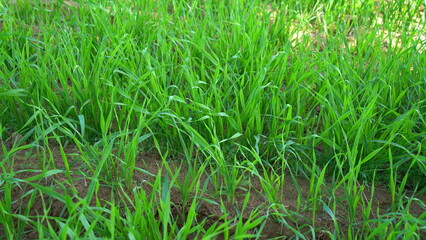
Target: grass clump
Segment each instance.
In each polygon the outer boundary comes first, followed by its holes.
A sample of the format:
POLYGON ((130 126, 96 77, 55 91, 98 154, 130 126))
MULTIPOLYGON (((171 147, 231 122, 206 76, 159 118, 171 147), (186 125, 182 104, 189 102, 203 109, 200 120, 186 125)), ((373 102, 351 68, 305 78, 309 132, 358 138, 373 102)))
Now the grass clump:
POLYGON ((38 1, 17 0, 0 2, 0 138, 1 142, 0 209, 0 238, 13 239, 19 236, 34 238, 224 239, 253 238, 315 238, 347 239, 394 238, 421 239, 425 236, 426 168, 426 126, 425 7, 423 1, 264 1, 258 0, 212 1, 38 1))

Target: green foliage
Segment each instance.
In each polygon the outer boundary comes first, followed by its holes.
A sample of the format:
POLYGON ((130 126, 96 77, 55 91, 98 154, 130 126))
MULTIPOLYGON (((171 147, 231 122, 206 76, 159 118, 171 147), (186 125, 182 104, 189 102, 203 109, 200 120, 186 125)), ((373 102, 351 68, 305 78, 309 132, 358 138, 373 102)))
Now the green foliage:
MULTIPOLYGON (((0 135, 2 154, 0 217, 7 239, 23 231, 28 224, 39 231, 41 237, 68 238, 127 237, 131 239, 145 239, 201 237, 214 239, 219 233, 227 237, 231 228, 237 238, 257 237, 248 230, 263 229, 267 217, 255 211, 243 222, 243 216, 227 217, 226 209, 220 201, 214 202, 225 211, 220 223, 210 226, 195 217, 205 193, 199 182, 203 170, 209 169, 213 186, 218 196, 226 195, 229 202, 235 202, 234 194, 249 174, 259 179, 266 198, 271 206, 271 215, 301 239, 307 232, 288 223, 283 216, 289 213, 280 206, 278 196, 288 174, 293 180, 300 174, 311 181, 308 197, 314 223, 321 208, 333 219, 336 231, 325 233, 334 238, 375 238, 383 234, 392 239, 407 233, 406 238, 420 239, 426 217, 412 217, 403 202, 406 188, 425 192, 426 180, 426 94, 425 18, 422 1, 334 1, 271 1, 249 0, 221 1, 120 1, 33 1, 19 0, 0 3, 0 135), (87 194, 74 208, 71 194, 60 198, 54 192, 40 187, 27 195, 32 196, 38 192, 64 202, 71 216, 49 217, 47 204, 40 218, 30 218, 27 210, 14 214, 11 207, 11 192, 23 179, 14 178, 14 173, 3 164, 13 161, 16 151, 36 148, 43 174, 57 174, 47 170, 53 161, 49 154, 48 141, 56 141, 60 145, 71 143, 77 146, 81 161, 92 174, 87 194), (151 195, 134 188, 134 206, 119 207, 122 202, 109 202, 107 206, 90 207, 101 182, 112 183, 119 179, 118 187, 132 188, 134 171, 139 171, 136 160, 141 149, 158 149, 163 159, 167 175, 156 174, 151 195), (367 221, 360 232, 339 228, 334 211, 339 203, 337 197, 326 202, 323 188, 331 177, 334 189, 345 188, 349 220, 354 225, 361 209, 367 221), (388 184, 393 197, 391 213, 370 218, 371 202, 361 197, 366 182, 380 182, 388 184), (188 208, 183 226, 177 226, 171 213, 170 188, 178 187, 188 208), (167 165, 168 158, 185 159, 191 169, 182 184, 167 165), (24 137, 16 141, 11 132, 19 132, 24 137), (12 148, 6 147, 8 140, 13 142, 12 148), (192 198, 192 190, 201 196, 192 198)), ((63 149, 65 171, 70 172, 69 162, 63 149)), ((314 228, 309 234, 318 234, 314 228)))

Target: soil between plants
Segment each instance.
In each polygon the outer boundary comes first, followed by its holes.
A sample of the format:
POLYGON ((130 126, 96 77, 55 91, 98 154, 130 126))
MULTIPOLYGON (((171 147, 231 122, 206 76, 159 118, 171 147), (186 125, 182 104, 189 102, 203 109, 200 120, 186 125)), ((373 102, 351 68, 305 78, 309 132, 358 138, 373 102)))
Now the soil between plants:
MULTIPOLYGON (((79 151, 75 145, 64 145, 62 155, 58 144, 50 144, 48 149, 51 149, 49 169, 66 170, 63 158, 63 153, 67 157, 70 169, 31 182, 51 189, 62 195, 66 191, 74 191, 75 200, 82 199, 86 196, 91 180, 91 171, 78 160, 79 151)), ((312 213, 307 207, 310 182, 303 178, 297 178, 297 184, 300 190, 301 198, 294 183, 289 175, 280 194, 281 202, 289 212, 296 213, 289 216, 288 224, 297 229, 306 228, 307 232, 310 226, 314 225, 316 229, 332 232, 335 227, 332 218, 324 211, 317 213, 314 223, 311 221, 312 213)), ((241 212, 242 204, 249 190, 251 195, 248 203, 241 216, 245 221, 253 210, 261 208, 262 214, 268 214, 269 210, 268 202, 263 192, 261 183, 258 178, 247 176, 250 180, 251 185, 243 185, 235 191, 235 196, 232 202, 225 195, 218 196, 211 184, 207 183, 207 191, 203 197, 210 199, 219 203, 223 201, 231 219, 241 212)), ((12 187, 12 210, 14 214, 22 214, 26 209, 29 200, 34 201, 28 215, 35 217, 43 214, 48 203, 48 217, 67 217, 66 207, 61 201, 39 194, 35 199, 31 200, 29 196, 23 195, 34 189, 30 184, 24 183, 12 187)), ((13 153, 0 171, 0 180, 4 180, 12 170, 14 179, 27 179, 41 174, 38 158, 33 149, 24 149, 13 153)), ((139 187, 145 191, 147 196, 154 191, 149 183, 155 180, 153 176, 162 170, 165 174, 160 155, 154 152, 145 152, 139 154, 136 161, 136 168, 144 171, 135 170, 133 176, 133 188, 139 187)), ((96 206, 96 199, 105 207, 109 201, 120 202, 121 207, 132 205, 123 201, 122 195, 128 195, 133 202, 133 190, 119 187, 118 176, 115 182, 101 182, 100 186, 91 201, 91 206, 96 206)), ((222 221, 223 213, 220 206, 206 201, 200 201, 196 217, 198 222, 206 221, 205 228, 215 223, 222 221)), ((262 239, 275 239, 289 238, 294 235, 292 231, 271 216, 267 218, 265 226, 262 231, 262 239)), ((378 207, 380 214, 388 213, 392 203, 392 196, 385 186, 376 186, 374 190, 373 205, 371 216, 376 217, 374 212, 378 207)), ((178 225, 182 225, 190 204, 184 205, 182 196, 176 187, 172 187, 170 191, 172 206, 171 210, 173 218, 178 225)), ((343 203, 336 210, 335 216, 342 219, 338 222, 340 229, 347 229, 349 224, 346 219, 348 212, 345 203, 345 191, 340 189, 333 194, 343 203)), ((179 181, 183 182, 189 166, 175 160, 168 163, 173 170, 180 168, 179 181)), ((28 226, 22 239, 38 239, 37 231, 28 226)), ((410 215, 419 216, 425 211, 419 206, 413 203, 410 208, 410 215)), ((361 193, 367 202, 371 196, 371 189, 367 188, 361 193)), ((209 173, 207 170, 201 178, 202 186, 208 179, 209 173)), ((329 239, 329 235, 325 234, 317 234, 317 239, 329 239)), ((12 145, 11 141, 5 143, 0 141, 8 150, 12 145)), ((0 240, 4 234, 4 226, 0 224, 0 240)), ((0 147, 0 161, 5 157, 3 151, 0 147)), ((0 188, 0 198, 4 200, 4 190, 0 188)), ((420 198, 426 201, 426 194, 422 194, 420 198)), ((323 189, 323 197, 327 192, 331 189, 323 189)), ((360 208, 356 216, 362 216, 360 208)))

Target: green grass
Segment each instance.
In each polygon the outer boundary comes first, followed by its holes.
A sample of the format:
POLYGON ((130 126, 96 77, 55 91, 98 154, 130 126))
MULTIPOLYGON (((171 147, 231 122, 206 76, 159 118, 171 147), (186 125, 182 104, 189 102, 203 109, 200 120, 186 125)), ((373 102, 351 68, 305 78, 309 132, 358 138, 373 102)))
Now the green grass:
POLYGON ((224 1, 123 1, 40 1, 19 0, 0 2, 0 166, 0 239, 17 239, 30 231, 40 238, 71 239, 89 238, 146 239, 229 239, 263 239, 271 222, 283 226, 286 237, 308 239, 327 236, 332 239, 422 239, 426 234, 426 54, 426 19, 424 1, 313 1, 228 0, 224 1), (159 172, 154 174, 141 166, 152 160, 142 158, 140 153, 158 151, 159 172), (392 203, 387 207, 376 205, 377 186, 384 186, 392 203), (298 195, 291 210, 285 204, 284 187, 290 185, 298 195), (213 224, 200 214, 207 205, 221 213, 213 224), (84 197, 72 182, 87 181, 84 197), (250 200, 260 195, 265 204, 252 208, 250 200), (306 190, 298 183, 300 178, 309 180, 306 190), (53 213, 54 202, 59 202, 62 208, 53 213), (328 219, 330 227, 323 227, 320 219, 328 219), (24 157, 30 159, 29 165, 19 165, 24 157), (38 206, 43 211, 34 213, 31 208, 38 206), (101 189, 111 189, 105 198, 101 189), (146 179, 136 181, 142 174, 146 179))

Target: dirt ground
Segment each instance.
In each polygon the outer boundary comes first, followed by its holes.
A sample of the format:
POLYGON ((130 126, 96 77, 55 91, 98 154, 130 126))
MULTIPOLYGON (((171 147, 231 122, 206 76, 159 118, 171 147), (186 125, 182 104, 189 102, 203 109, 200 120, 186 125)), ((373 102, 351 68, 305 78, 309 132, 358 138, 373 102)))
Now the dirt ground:
MULTIPOLYGON (((61 156, 60 147, 56 144, 51 144, 50 169, 65 169, 63 158, 65 154, 70 164, 70 175, 59 173, 32 182, 54 190, 61 195, 66 191, 74 190, 80 199, 85 198, 90 182, 90 171, 81 162, 77 161, 79 154, 76 146, 70 145, 64 147, 64 151, 61 156)), ((298 201, 301 201, 303 206, 307 199, 310 183, 307 179, 297 178, 297 183, 301 191, 302 198, 298 200, 299 194, 289 175, 281 192, 282 203, 289 212, 298 212, 294 216, 290 214, 287 220, 290 226, 300 229, 305 226, 307 232, 312 224, 318 229, 333 231, 334 223, 330 216, 325 212, 317 213, 315 222, 311 223, 312 212, 307 209, 298 208, 298 201)), ((262 214, 268 214, 268 205, 258 178, 251 178, 251 186, 244 186, 236 191, 234 201, 228 201, 226 196, 217 196, 210 183, 207 187, 207 192, 204 197, 218 201, 220 197, 230 214, 229 218, 233 218, 241 208, 248 189, 250 189, 251 196, 242 218, 247 219, 251 212, 256 209, 261 209, 262 214)), ((34 199, 30 199, 29 195, 23 198, 23 195, 34 188, 26 183, 12 189, 12 207, 13 213, 22 213, 26 208, 28 201, 34 201, 28 215, 35 216, 43 214, 43 204, 50 202, 49 216, 66 216, 66 206, 58 200, 45 198, 39 195, 34 199)), ((0 168, 0 187, 4 184, 7 175, 10 171, 13 164, 14 179, 27 179, 41 173, 36 153, 28 149, 17 151, 4 164, 5 171, 0 168)), ((147 182, 155 180, 149 173, 156 175, 159 171, 163 171, 161 158, 158 154, 152 152, 148 153, 140 153, 136 162, 136 167, 147 172, 135 170, 133 177, 133 187, 141 186, 148 196, 153 190, 147 182)), ((197 221, 207 220, 207 227, 217 222, 223 221, 221 218, 223 214, 220 206, 210 203, 200 201, 197 216, 197 221)), ((283 236, 294 236, 291 230, 272 217, 269 217, 262 232, 264 239, 279 238, 283 236)), ((381 212, 385 213, 391 206, 391 196, 385 187, 376 187, 374 192, 372 213, 370 217, 375 217, 376 207, 380 207, 381 212)), ((172 213, 177 222, 182 221, 191 203, 184 205, 181 194, 176 188, 172 188, 170 194, 172 203, 172 213)), ((123 191, 132 198, 132 189, 118 189, 108 184, 102 183, 96 195, 102 201, 111 201, 112 196, 117 197, 116 202, 120 202, 120 191, 123 191)), ((335 215, 343 220, 338 222, 342 230, 347 228, 348 223, 344 220, 348 213, 345 204, 345 194, 343 190, 334 193, 342 202, 335 215)), ((183 182, 189 166, 174 161, 169 163, 172 169, 182 166, 178 181, 183 182)), ((423 209, 413 203, 410 213, 415 216, 423 215, 423 209)), ((23 239, 37 239, 38 233, 29 227, 28 233, 23 239)), ((370 189, 366 189, 362 194, 367 202, 370 198, 370 189)), ((325 233, 317 235, 317 239, 329 239, 325 233)), ((207 181, 208 171, 200 178, 203 182, 207 181)), ((0 143, 0 147, 3 143, 8 150, 11 146, 11 142, 0 143)), ((4 160, 4 152, 0 149, 0 160, 4 160)), ((0 197, 4 199, 4 190, 0 188, 0 197)), ((4 235, 4 229, 0 224, 0 236, 4 235)), ((91 204, 96 205, 95 198, 93 198, 91 204)), ((323 188, 323 195, 327 194, 327 190, 323 188)), ((426 200, 426 195, 422 195, 423 200, 426 200)), ((360 211, 358 216, 362 216, 360 211)))

